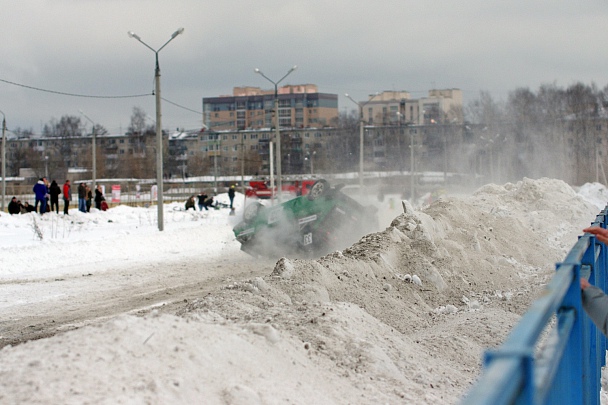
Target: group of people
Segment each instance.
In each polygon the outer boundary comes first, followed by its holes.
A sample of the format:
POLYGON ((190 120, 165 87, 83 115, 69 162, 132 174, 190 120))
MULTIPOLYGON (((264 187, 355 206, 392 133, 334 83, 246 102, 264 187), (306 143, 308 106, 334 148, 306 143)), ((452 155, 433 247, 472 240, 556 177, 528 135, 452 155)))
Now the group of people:
POLYGON ((196 204, 201 212, 203 209, 208 210, 210 206, 211 208, 215 208, 213 196, 209 197, 204 191, 195 197, 194 195, 190 196, 186 202, 185 207, 186 210, 191 209, 196 210, 196 204))
MULTIPOLYGON (((217 204, 214 203, 214 199, 212 196, 210 197, 203 191, 198 195, 196 197, 193 195, 188 198, 185 204, 185 210, 191 209, 196 210, 196 206, 195 204, 196 202, 200 211, 209 209, 209 207, 216 208, 217 204)), ((231 215, 233 215, 234 210, 233 205, 235 194, 235 186, 231 185, 228 191, 228 195, 230 200, 231 215)))
POLYGON ((27 201, 23 203, 14 196, 13 196, 11 200, 8 205, 8 211, 10 215, 32 212, 34 212, 35 208, 27 202, 27 201))
MULTIPOLYGON (((72 199, 72 193, 70 180, 66 180, 61 188, 54 179, 49 185, 47 178, 42 176, 36 183, 33 188, 35 199, 35 203, 32 207, 28 202, 21 203, 16 197, 12 197, 11 201, 8 206, 9 215, 32 212, 36 212, 42 214, 53 211, 59 214, 59 195, 63 193, 64 206, 63 213, 69 216, 69 206, 72 199)), ((103 201, 105 200, 101 185, 98 185, 95 190, 95 198, 90 188, 86 183, 81 182, 78 187, 78 209, 82 212, 90 212, 93 199, 97 209, 101 210, 103 201)))
POLYGON ((58 197, 62 190, 54 179, 50 184, 46 178, 46 177, 41 177, 32 188, 35 196, 35 203, 32 207, 27 201, 23 203, 15 197, 12 197, 10 204, 9 202, 8 210, 10 214, 15 214, 33 212, 39 212, 41 215, 45 213, 53 210, 58 213, 58 197))
MULTIPOLYGON (((90 212, 93 200, 95 203, 95 208, 99 210, 103 210, 103 203, 105 200, 101 185, 97 185, 94 192, 95 196, 93 198, 93 193, 90 187, 86 183, 82 182, 78 186, 77 190, 78 196, 78 211, 85 213, 90 212)), ((67 214, 69 203, 71 199, 71 188, 70 181, 66 180, 64 187, 64 200, 65 204, 64 213, 67 214), (67 195, 69 198, 65 199, 67 195)))

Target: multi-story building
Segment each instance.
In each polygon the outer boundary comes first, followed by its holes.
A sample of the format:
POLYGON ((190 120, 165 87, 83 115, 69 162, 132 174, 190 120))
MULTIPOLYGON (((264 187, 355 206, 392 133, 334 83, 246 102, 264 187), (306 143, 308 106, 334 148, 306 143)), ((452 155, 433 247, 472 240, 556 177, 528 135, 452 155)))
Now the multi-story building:
POLYGON ((458 89, 429 90, 427 97, 412 99, 408 91, 387 91, 369 96, 368 100, 359 103, 363 106, 363 118, 368 125, 389 125, 403 123, 418 125, 424 125, 438 123, 462 123, 463 119, 462 110, 462 91, 458 89))
MULTIPOLYGON (((274 112, 275 94, 274 90, 263 90, 258 87, 234 87, 232 96, 204 97, 203 101, 204 121, 210 130, 237 130, 267 128, 274 127, 274 112)), ((338 116, 338 98, 336 94, 319 93, 316 84, 304 84, 302 85, 288 85, 277 88, 277 95, 279 106, 279 126, 283 128, 329 127, 338 116)))

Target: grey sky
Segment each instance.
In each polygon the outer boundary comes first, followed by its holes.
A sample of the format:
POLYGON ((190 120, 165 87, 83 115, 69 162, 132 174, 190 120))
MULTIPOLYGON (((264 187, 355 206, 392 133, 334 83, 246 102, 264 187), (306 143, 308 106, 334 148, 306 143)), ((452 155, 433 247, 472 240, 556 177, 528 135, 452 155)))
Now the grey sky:
MULTIPOLYGON (((603 87, 608 83, 608 54, 602 47, 608 13, 608 3, 600 0, 569 1, 553 0, 467 1, 439 0, 337 0, 283 1, 131 0, 0 0, 1 19, 0 79, 35 87, 69 93, 112 96, 153 93, 154 53, 126 34, 131 29, 155 50, 167 41, 176 29, 184 27, 185 31, 160 52, 161 96, 195 111, 202 111, 202 97, 231 94, 233 86, 248 85, 270 88, 271 84, 252 71, 256 66, 276 81, 295 64, 299 67, 282 84, 315 83, 321 92, 340 94, 339 110, 351 110, 356 106, 342 96, 347 92, 359 101, 379 90, 408 90, 414 98, 424 96, 430 88, 462 88, 467 103, 484 89, 500 100, 517 87, 538 88, 541 84, 554 82, 562 88, 578 81, 603 87)), ((132 99, 77 98, 41 92, 0 82, 0 108, 6 115, 8 129, 19 127, 41 132, 41 125, 65 115, 79 115, 79 109, 114 133, 127 128, 134 105, 142 108, 153 118, 155 114, 154 96, 132 99)), ((163 128, 200 128, 202 116, 163 102, 163 128)))

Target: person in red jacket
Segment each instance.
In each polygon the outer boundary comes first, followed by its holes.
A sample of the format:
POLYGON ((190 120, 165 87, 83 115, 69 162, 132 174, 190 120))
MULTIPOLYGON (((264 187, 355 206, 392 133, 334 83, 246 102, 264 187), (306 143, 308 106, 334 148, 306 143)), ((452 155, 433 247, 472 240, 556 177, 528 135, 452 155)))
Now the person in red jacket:
POLYGON ((64 215, 69 215, 68 213, 69 203, 71 199, 71 189, 70 180, 66 180, 66 181, 63 186, 63 190, 64 208, 64 215))

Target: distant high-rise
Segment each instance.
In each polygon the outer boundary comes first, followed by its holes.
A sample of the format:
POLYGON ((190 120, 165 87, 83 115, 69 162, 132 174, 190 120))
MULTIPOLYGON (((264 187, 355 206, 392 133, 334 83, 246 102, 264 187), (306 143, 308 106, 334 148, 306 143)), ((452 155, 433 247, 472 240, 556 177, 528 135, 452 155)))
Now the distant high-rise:
MULTIPOLYGON (((274 127, 274 103, 275 99, 274 90, 263 90, 258 87, 234 87, 232 96, 207 97, 203 98, 204 122, 210 130, 235 130, 269 128, 274 127)), ((279 126, 285 128, 320 128, 332 125, 332 121, 338 117, 338 96, 335 94, 319 93, 316 84, 303 84, 301 85, 288 85, 282 86, 277 89, 279 104, 279 126)))
POLYGON ((364 101, 363 118, 367 125, 393 125, 399 123, 406 123, 416 125, 424 125, 442 123, 463 122, 462 109, 462 91, 458 89, 434 89, 429 91, 427 97, 412 99, 408 91, 385 91, 381 93, 370 95, 368 99, 364 101))

